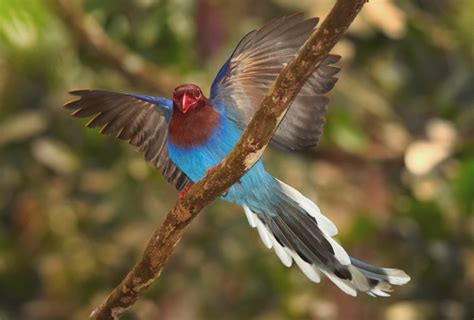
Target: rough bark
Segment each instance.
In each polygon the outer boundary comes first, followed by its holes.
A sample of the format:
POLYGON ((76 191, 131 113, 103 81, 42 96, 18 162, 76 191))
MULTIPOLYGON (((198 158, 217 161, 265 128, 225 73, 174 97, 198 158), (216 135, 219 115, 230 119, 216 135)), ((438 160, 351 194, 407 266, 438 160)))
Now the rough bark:
MULTIPOLYGON (((170 211, 162 224, 153 234, 141 258, 123 280, 110 294, 103 303, 91 313, 91 319, 116 319, 134 304, 139 296, 160 274, 164 265, 189 224, 202 209, 238 180, 260 157, 291 103, 314 70, 342 36, 364 4, 366 0, 338 0, 327 17, 321 25, 310 37, 299 51, 295 59, 283 69, 271 87, 238 143, 225 159, 215 168, 189 190, 184 198, 179 200, 170 211)), ((63 2, 60 0, 54 0, 54 2, 63 2)))

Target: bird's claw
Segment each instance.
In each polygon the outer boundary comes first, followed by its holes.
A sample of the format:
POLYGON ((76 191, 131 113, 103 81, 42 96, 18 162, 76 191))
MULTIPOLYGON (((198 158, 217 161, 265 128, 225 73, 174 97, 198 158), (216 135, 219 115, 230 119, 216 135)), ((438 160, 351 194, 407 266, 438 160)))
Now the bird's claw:
POLYGON ((189 184, 191 185, 186 185, 183 189, 183 190, 179 192, 179 198, 182 199, 184 198, 187 192, 193 185, 194 184, 189 184))
POLYGON ((215 165, 210 167, 206 170, 206 175, 207 175, 217 166, 215 165))
POLYGON ((223 192, 221 196, 224 197, 225 197, 229 194, 230 188, 226 188, 224 192, 223 192))

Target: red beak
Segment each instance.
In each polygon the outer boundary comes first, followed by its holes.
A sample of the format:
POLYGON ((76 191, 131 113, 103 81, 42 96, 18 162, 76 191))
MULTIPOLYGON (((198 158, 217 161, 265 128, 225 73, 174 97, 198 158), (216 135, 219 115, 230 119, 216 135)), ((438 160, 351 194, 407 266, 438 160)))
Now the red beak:
POLYGON ((191 109, 195 104, 196 102, 193 98, 189 97, 185 92, 182 97, 181 106, 182 108, 182 112, 185 113, 191 109))

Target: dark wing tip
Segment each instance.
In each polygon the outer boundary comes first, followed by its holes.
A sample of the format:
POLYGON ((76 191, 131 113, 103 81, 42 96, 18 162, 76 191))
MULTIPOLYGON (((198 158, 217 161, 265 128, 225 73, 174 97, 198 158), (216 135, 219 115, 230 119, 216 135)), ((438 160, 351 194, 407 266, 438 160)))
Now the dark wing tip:
POLYGON ((107 90, 97 89, 79 89, 77 90, 73 90, 69 91, 69 94, 76 96, 83 97, 90 95, 115 95, 113 96, 122 95, 127 95, 127 94, 111 91, 107 90))
POLYGON ((70 94, 76 96, 83 96, 88 94, 92 92, 93 92, 93 90, 85 89, 80 89, 78 90, 72 90, 68 92, 70 94))
POLYGON ((72 109, 74 110, 76 108, 75 103, 81 99, 75 99, 70 101, 69 101, 64 104, 63 107, 67 109, 72 109))
MULTIPOLYGON (((74 111, 79 111, 82 107, 87 107, 88 99, 91 98, 103 98, 105 95, 110 96, 123 96, 127 95, 111 91, 103 90, 80 89, 78 90, 72 90, 67 93, 73 96, 78 97, 71 101, 67 102, 62 106, 65 108, 74 111)), ((74 112, 70 115, 75 116, 74 112)))
POLYGON ((330 64, 335 64, 337 63, 341 60, 342 56, 337 54, 329 54, 327 58, 326 59, 329 65, 330 64))
POLYGON ((320 18, 318 17, 314 17, 309 19, 306 21, 310 21, 313 25, 313 29, 314 28, 319 24, 320 18))
MULTIPOLYGON (((82 98, 72 98, 74 99, 69 101, 65 103, 64 103, 63 107, 70 110, 75 110, 78 108, 77 103, 82 98)), ((78 97, 82 97, 85 93, 85 92, 89 90, 72 90, 68 92, 71 95, 78 97)))
POLYGON ((81 109, 81 98, 79 98, 66 102, 63 106, 63 107, 71 111, 71 115, 74 116, 74 113, 81 109))
MULTIPOLYGON (((84 97, 93 92, 93 90, 83 89, 79 90, 72 90, 68 92, 69 94, 80 98, 74 98, 74 100, 69 101, 64 104, 63 107, 70 110, 75 111, 76 111, 81 108, 80 103, 80 102, 84 97)), ((74 116, 74 112, 70 115, 74 116)))

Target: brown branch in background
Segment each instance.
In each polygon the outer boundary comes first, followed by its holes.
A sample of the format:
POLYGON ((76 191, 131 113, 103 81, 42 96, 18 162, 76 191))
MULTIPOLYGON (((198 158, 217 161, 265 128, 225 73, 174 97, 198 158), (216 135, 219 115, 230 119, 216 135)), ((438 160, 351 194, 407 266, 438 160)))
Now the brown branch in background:
POLYGON ((147 61, 124 46, 115 42, 109 38, 100 25, 93 19, 85 14, 83 10, 77 1, 65 0, 48 0, 52 7, 63 22, 73 34, 75 38, 79 40, 79 44, 90 50, 92 50, 103 60, 122 72, 131 81, 157 93, 162 93, 169 92, 175 87, 178 82, 178 77, 174 76, 168 71, 159 70, 153 63, 147 61))
MULTIPOLYGON (((234 183, 251 168, 260 157, 291 103, 314 70, 341 37, 363 6, 366 0, 338 0, 328 16, 317 30, 311 35, 292 62, 285 67, 275 81, 235 147, 219 165, 191 188, 183 199, 179 200, 170 211, 162 224, 153 234, 141 258, 123 280, 110 294, 105 301, 91 313, 91 319, 116 319, 128 309, 145 289, 150 286, 159 275, 177 243, 181 238, 185 229, 201 210, 234 183)), ((63 5, 64 1, 58 0, 51 1, 63 5)), ((77 21, 72 24, 77 28, 81 28, 77 21)))

